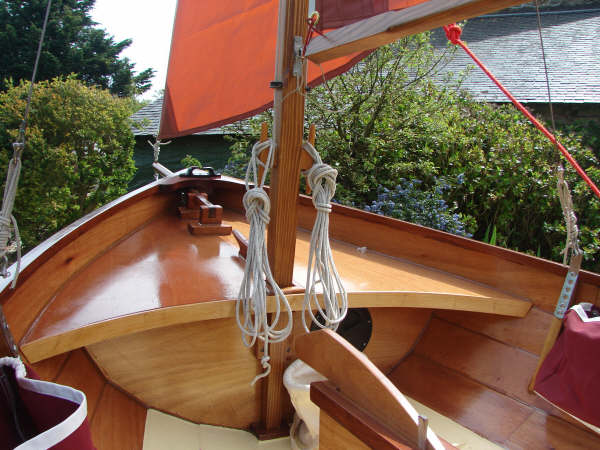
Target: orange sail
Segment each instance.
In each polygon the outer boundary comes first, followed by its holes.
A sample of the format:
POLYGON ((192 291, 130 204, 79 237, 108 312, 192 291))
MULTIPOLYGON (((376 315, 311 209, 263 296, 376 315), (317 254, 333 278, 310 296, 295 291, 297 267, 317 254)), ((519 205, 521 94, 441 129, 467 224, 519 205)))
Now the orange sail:
MULTIPOLYGON (((165 139, 189 134, 209 129, 249 117, 270 107, 273 101, 273 90, 268 86, 274 75, 278 9, 278 0, 250 0, 231 2, 208 0, 178 0, 161 123, 160 137, 165 139)), ((339 58, 325 63, 320 67, 310 62, 308 68, 308 86, 314 86, 347 70, 369 53, 363 52, 339 58)), ((384 3, 377 8, 394 9, 409 6, 424 0, 399 1, 353 0, 348 3, 384 3)))

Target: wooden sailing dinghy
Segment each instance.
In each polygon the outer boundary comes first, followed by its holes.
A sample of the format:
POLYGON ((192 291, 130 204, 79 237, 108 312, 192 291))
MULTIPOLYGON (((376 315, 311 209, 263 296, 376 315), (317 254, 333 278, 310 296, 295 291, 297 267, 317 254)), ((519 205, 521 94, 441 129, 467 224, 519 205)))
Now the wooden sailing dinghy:
MULTIPOLYGON (((9 289, 10 280, 2 280, 1 304, 22 356, 42 378, 78 388, 87 394, 88 415, 95 444, 100 449, 141 448, 147 412, 154 409, 196 423, 253 430, 263 439, 285 434, 293 411, 281 380, 286 367, 300 355, 330 380, 313 388, 313 398, 321 409, 321 448, 439 448, 437 437, 420 425, 401 392, 492 442, 511 448, 600 448, 600 438, 528 390, 566 273, 566 266, 453 235, 335 204, 330 215, 330 238, 335 261, 347 290, 350 312, 363 308, 356 325, 367 324, 355 344, 363 348, 362 357, 331 332, 304 333, 299 319, 307 268, 307 255, 315 211, 309 198, 297 194, 302 134, 303 98, 296 90, 296 79, 288 72, 281 95, 281 140, 270 193, 274 205, 267 240, 274 277, 287 292, 295 320, 291 337, 270 347, 272 373, 252 387, 249 382, 262 371, 256 350, 244 347, 235 318, 235 304, 244 270, 249 228, 243 209, 244 182, 205 171, 174 174, 156 164, 164 178, 119 199, 72 224, 25 255, 17 288, 9 289)), ((379 15, 340 31, 344 45, 332 47, 329 39, 316 40, 306 53, 319 61, 351 55, 328 68, 331 75, 354 60, 356 54, 399 37, 520 3, 516 0, 431 2, 403 2, 408 9, 379 15)), ((294 63, 293 36, 306 34, 307 1, 290 1, 281 17, 284 44, 279 60, 286 69, 294 63)), ((179 86, 168 85, 165 137, 185 132, 244 115, 232 107, 210 122, 179 117, 177 102, 179 86)), ((581 271, 573 301, 600 302, 600 274, 581 271)), ((192 1, 179 1, 175 36, 208 11, 195 11, 192 1)), ((182 49, 174 42, 169 79, 176 77, 182 49)), ((274 2, 255 2, 244 11, 260 16, 260 9, 274 2)))

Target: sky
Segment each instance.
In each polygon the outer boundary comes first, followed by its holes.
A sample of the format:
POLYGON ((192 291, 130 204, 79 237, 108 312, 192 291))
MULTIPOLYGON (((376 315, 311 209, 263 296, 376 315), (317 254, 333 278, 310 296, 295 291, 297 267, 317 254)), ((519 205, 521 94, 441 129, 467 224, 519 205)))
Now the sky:
POLYGON ((150 67, 156 71, 151 90, 145 93, 141 98, 150 100, 164 87, 165 83, 176 0, 96 0, 92 15, 94 21, 118 42, 128 38, 133 40, 131 46, 122 52, 120 56, 125 56, 135 63, 135 69, 137 73, 150 67))

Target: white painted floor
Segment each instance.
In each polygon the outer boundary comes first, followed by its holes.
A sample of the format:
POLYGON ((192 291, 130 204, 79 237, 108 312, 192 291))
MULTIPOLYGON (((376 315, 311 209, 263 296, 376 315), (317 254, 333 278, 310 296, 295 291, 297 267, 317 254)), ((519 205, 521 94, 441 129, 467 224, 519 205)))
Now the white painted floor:
POLYGON ((290 450, 290 441, 288 437, 267 441, 258 441, 254 435, 248 432, 234 429, 205 425, 198 425, 163 413, 149 408, 147 415, 143 447, 144 450, 277 450, 290 450))
MULTIPOLYGON (((248 432, 234 429, 205 425, 199 425, 150 409, 147 415, 143 449, 148 450, 286 450, 291 449, 289 437, 266 441, 258 441, 254 435, 248 432)), ((461 450, 501 450, 502 448, 455 422, 412 399, 407 398, 420 414, 428 417, 430 425, 435 433, 461 450)))

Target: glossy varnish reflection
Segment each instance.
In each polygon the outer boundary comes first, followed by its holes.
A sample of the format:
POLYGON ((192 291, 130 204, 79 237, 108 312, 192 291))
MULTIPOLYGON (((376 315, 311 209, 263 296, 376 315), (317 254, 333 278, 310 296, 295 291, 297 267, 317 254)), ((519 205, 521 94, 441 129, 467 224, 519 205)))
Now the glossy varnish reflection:
MULTIPOLYGON (((29 332, 22 344, 23 352, 34 362, 72 349, 135 332, 182 323, 234 316, 234 304, 243 274, 244 260, 239 257, 239 248, 234 236, 192 236, 186 229, 187 223, 172 215, 163 215, 115 245, 69 280, 57 294, 29 332)), ((530 306, 528 302, 482 285, 433 269, 371 251, 361 252, 353 245, 333 240, 332 246, 336 263, 348 292, 350 305, 357 307, 411 307, 457 309, 518 316, 525 316, 530 306)), ((310 233, 299 230, 296 245, 295 283, 302 285, 306 275, 310 233)), ((226 210, 224 220, 244 235, 248 236, 248 225, 241 215, 226 210)), ((288 295, 293 309, 301 309, 303 293, 288 295)))

